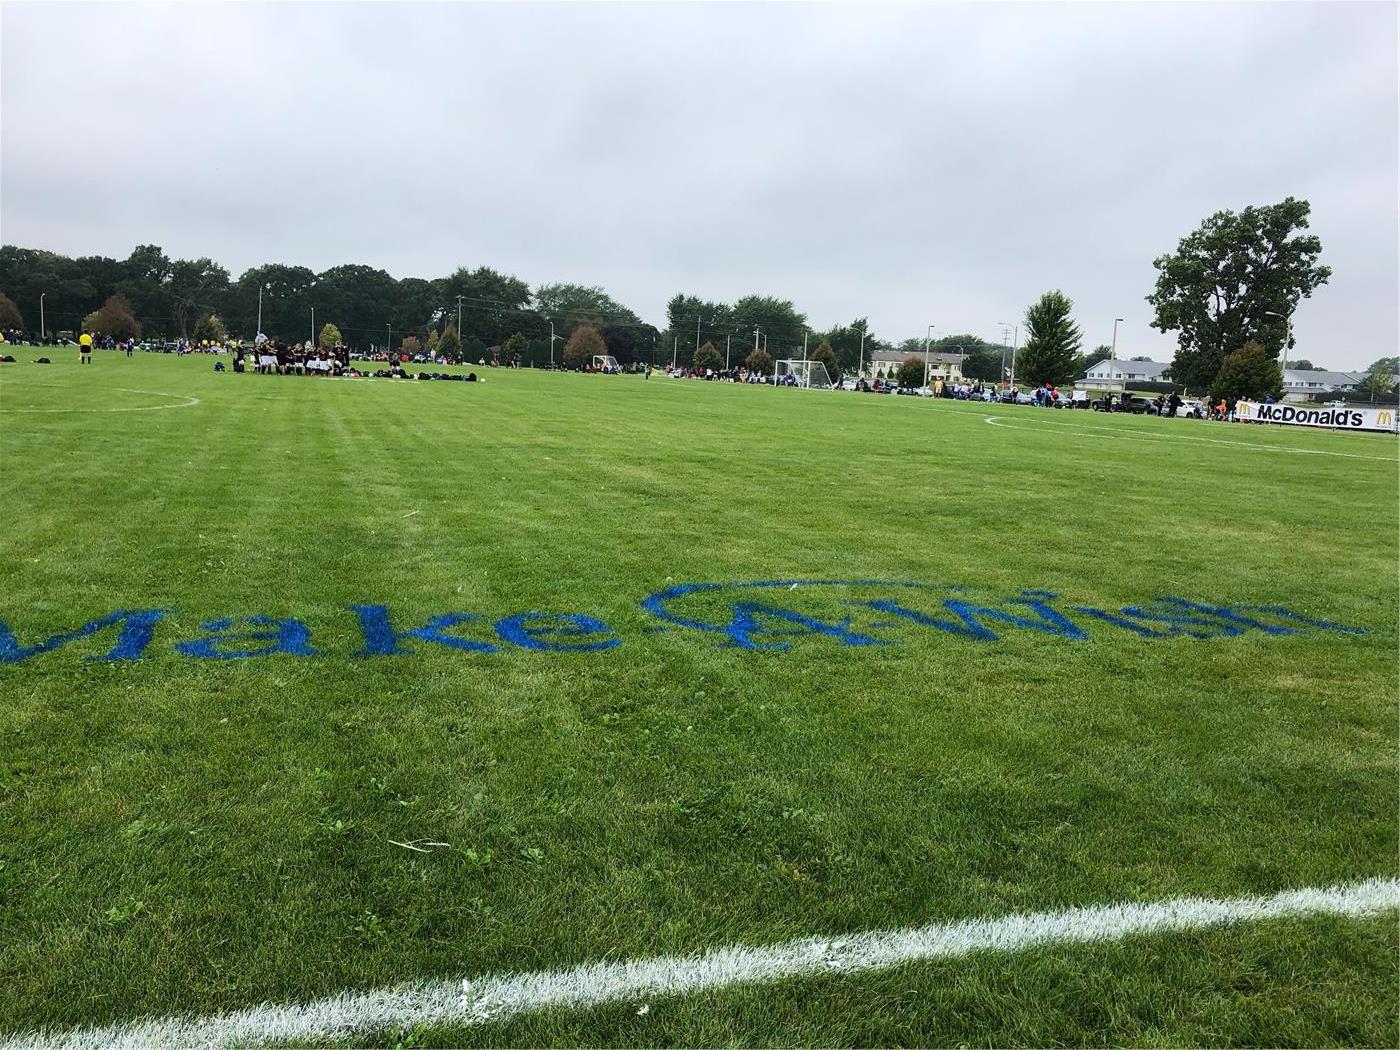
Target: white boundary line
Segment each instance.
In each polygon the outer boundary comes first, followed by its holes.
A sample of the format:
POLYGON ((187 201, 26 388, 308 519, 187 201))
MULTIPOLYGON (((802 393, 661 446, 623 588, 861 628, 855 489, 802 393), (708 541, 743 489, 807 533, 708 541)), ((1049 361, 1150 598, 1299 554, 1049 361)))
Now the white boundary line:
POLYGON ((128 408, 79 408, 75 407, 53 408, 25 408, 13 409, 0 406, 0 414, 41 414, 79 412, 96 413, 151 411, 192 407, 201 403, 200 399, 192 396, 123 388, 105 388, 113 390, 171 398, 184 398, 183 403, 151 406, 143 406, 128 408))
POLYGON ((1169 434, 1128 433, 1049 420, 1038 420, 1058 429, 1048 429, 1043 426, 1026 426, 1016 422, 1005 422, 1006 417, 991 416, 984 419, 985 423, 1002 428, 1057 433, 1064 429, 1073 429, 1101 436, 1123 439, 1181 441, 1208 443, 1262 450, 1358 459, 1396 464, 1400 459, 1359 455, 1355 454, 1288 446, 1279 446, 1243 441, 1236 441, 1169 434))
POLYGON ((369 992, 349 992, 303 1004, 267 1005, 206 1017, 151 1020, 102 1028, 25 1034, 2 1044, 14 1048, 213 1047, 295 1041, 317 1044, 421 1025, 473 1025, 547 1008, 584 1009, 602 1004, 823 974, 847 974, 883 969, 915 961, 964 956, 971 953, 1017 951, 1041 945, 1105 942, 1138 935, 1209 928, 1244 922, 1318 915, 1367 916, 1400 907, 1400 879, 1373 878, 1331 887, 1294 890, 1267 897, 1216 899, 1190 897, 1145 904, 1131 903, 947 923, 903 930, 866 932, 831 938, 815 937, 762 947, 728 947, 700 955, 663 957, 461 981, 443 979, 369 992))

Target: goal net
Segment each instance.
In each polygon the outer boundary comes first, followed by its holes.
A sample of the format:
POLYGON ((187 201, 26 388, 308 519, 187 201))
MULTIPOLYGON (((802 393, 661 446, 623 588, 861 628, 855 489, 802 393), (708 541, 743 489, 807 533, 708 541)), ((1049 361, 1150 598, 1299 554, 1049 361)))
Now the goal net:
POLYGON ((831 389, 834 384, 823 363, 819 361, 809 360, 784 359, 775 362, 775 384, 817 389, 831 389))
POLYGON ((595 370, 605 372, 616 372, 620 371, 620 367, 615 357, 610 355, 594 355, 592 358, 592 365, 595 370))

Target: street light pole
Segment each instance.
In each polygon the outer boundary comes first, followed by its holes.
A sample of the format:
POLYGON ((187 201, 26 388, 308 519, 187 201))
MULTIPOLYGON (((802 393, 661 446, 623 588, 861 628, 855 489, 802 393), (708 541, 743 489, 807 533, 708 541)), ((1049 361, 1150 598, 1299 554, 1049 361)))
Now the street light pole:
POLYGON ((386 324, 386 354, 392 355, 392 325, 391 322, 386 324))
MULTIPOLYGON (((461 342, 461 335, 462 327, 461 318, 462 302, 464 297, 461 295, 456 296, 457 306, 457 335, 460 348, 461 342)), ((552 344, 551 342, 551 355, 552 353, 552 344)), ((551 331, 552 333, 552 324, 551 331)))
POLYGON ((1003 385, 1007 383, 1006 357, 1006 351, 1010 344, 1010 333, 1012 329, 1012 324, 1005 322, 996 322, 1002 329, 1003 336, 1001 362, 1001 380, 999 385, 1003 385))
POLYGON ((256 325, 257 331, 254 335, 258 335, 262 333, 261 319, 262 315, 262 301, 263 285, 260 281, 258 291, 258 300, 257 323, 256 325))
POLYGON ((1010 382, 1013 387, 1015 386, 1015 372, 1016 354, 1019 343, 1019 325, 1014 328, 1012 351, 1012 358, 1011 365, 1010 382))
POLYGON ((44 300, 46 293, 41 293, 40 301, 41 319, 41 342, 46 336, 46 331, 44 317, 44 300))
POLYGON ((676 367, 677 356, 678 350, 678 336, 675 336, 673 343, 673 356, 671 366, 673 371, 676 367))
POLYGON ((862 328, 861 336, 858 369, 857 378, 863 378, 863 358, 864 344, 867 332, 862 328))
POLYGON ((701 317, 697 316, 696 341, 696 348, 697 354, 700 347, 700 335, 701 317))
POLYGON ((1116 359, 1116 337, 1118 324, 1124 320, 1123 318, 1115 318, 1114 321, 1113 333, 1109 363, 1109 381, 1113 381, 1113 374, 1114 368, 1113 363, 1116 359))
POLYGON ((935 326, 931 324, 927 326, 924 353, 924 363, 925 367, 924 376, 924 386, 928 387, 929 367, 929 347, 932 331, 935 326))
MULTIPOLYGON (((1291 340, 1291 314, 1286 315, 1273 311, 1265 311, 1265 315, 1278 317, 1284 320, 1286 325, 1286 333, 1282 348, 1281 379, 1287 370, 1288 351, 1291 340)), ((1287 389, 1285 387, 1283 395, 1286 401, 1287 389)))
POLYGON ((317 343, 316 334, 314 305, 310 308, 311 330, 311 344, 314 348, 317 343))
MULTIPOLYGON (((552 319, 549 321, 550 327, 550 366, 552 371, 554 367, 554 361, 553 350, 554 344, 557 338, 552 319)), ((459 339, 460 337, 460 328, 459 330, 459 339)))
POLYGON ((732 332, 726 335, 726 344, 725 367, 726 372, 728 372, 730 368, 730 353, 732 337, 732 332))

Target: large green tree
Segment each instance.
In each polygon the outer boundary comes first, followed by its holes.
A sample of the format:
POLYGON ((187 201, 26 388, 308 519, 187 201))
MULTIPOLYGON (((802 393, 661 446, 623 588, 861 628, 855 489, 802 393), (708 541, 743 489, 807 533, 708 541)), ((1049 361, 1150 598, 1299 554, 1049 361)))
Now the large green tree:
POLYGON ((25 327, 22 315, 15 303, 6 295, 0 293, 0 328, 5 330, 16 329, 23 331, 25 327))
POLYGON ((758 374, 762 376, 771 376, 774 368, 774 361, 769 353, 761 349, 750 350, 745 359, 744 366, 749 372, 758 374))
POLYGON ((564 355, 565 364, 570 368, 587 367, 594 356, 607 354, 607 346, 598 330, 591 325, 581 324, 575 328, 566 345, 564 355))
POLYGON ((693 365, 695 369, 702 371, 708 368, 717 371, 723 368, 723 356, 712 342, 707 341, 693 353, 693 365))
POLYGON ((1153 264, 1158 274, 1155 289, 1146 299, 1155 309, 1154 328, 1178 333, 1178 347, 1171 370, 1172 379, 1191 388, 1209 387, 1227 355, 1252 339, 1260 343, 1270 358, 1277 359, 1289 334, 1288 321, 1300 301, 1329 279, 1332 270, 1317 263, 1322 247, 1319 237, 1300 233, 1308 228, 1309 202, 1289 197, 1276 205, 1250 206, 1239 212, 1217 211, 1180 242, 1175 252, 1157 257, 1153 264))
POLYGON ((458 332, 455 325, 449 323, 443 330, 439 343, 439 353, 450 362, 457 363, 462 359, 462 347, 458 332))
POLYGON ((1081 332, 1071 319, 1072 301, 1060 291, 1056 290, 1044 294, 1027 309, 1023 324, 1028 339, 1017 357, 1017 372, 1030 383, 1061 385, 1072 381, 1077 374, 1078 355, 1082 340, 1081 332))
POLYGON ((927 375, 924 362, 922 358, 910 356, 898 365, 895 371, 895 377, 900 387, 907 388, 918 388, 924 386, 927 375))
POLYGON ((823 340, 811 354, 810 359, 815 362, 820 362, 825 368, 831 382, 835 384, 841 373, 841 369, 837 359, 837 356, 830 343, 823 340))
POLYGON ((1266 396, 1279 396, 1282 388, 1282 375, 1279 365, 1258 341, 1249 340, 1238 350, 1226 356, 1209 389, 1211 399, 1260 399, 1266 396))
POLYGON ((126 297, 119 292, 109 297, 100 309, 89 314, 83 319, 83 328, 94 335, 109 336, 117 340, 140 337, 143 328, 133 315, 126 297))
POLYGON ((217 344, 222 344, 228 337, 227 327, 217 313, 211 312, 201 317, 195 324, 194 333, 194 338, 202 342, 206 341, 217 344))
POLYGON ((633 311, 619 303, 600 287, 563 283, 541 285, 534 293, 534 309, 548 322, 553 322, 555 334, 568 339, 579 325, 586 324, 595 329, 595 333, 605 325, 642 325, 641 319, 633 311))
POLYGON ((318 336, 318 344, 321 349, 332 349, 343 341, 341 331, 335 324, 328 322, 322 326, 318 336))

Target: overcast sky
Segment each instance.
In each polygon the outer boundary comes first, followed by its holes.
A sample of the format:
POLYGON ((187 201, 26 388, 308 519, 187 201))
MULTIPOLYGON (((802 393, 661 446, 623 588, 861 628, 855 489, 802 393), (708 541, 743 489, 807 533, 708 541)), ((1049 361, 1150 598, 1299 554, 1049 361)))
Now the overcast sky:
POLYGON ((675 291, 728 300, 752 292, 790 297, 817 327, 866 315, 881 338, 970 331, 991 339, 1041 292, 1058 286, 1074 299, 1087 346, 1108 341, 1120 315, 1119 352, 1169 358, 1175 338, 1150 329, 1151 262, 1214 210, 1307 197, 1334 278, 1296 313, 1297 355, 1334 368, 1356 368, 1397 350, 1397 313, 1397 7, 1391 3, 986 5, 360 4, 161 5, 5 3, 0 18, 0 229, 5 243, 124 258, 136 243, 159 243, 173 256, 212 256, 235 273, 268 260, 322 268, 353 261, 425 278, 484 263, 538 284, 558 280, 600 285, 657 325, 675 291))

